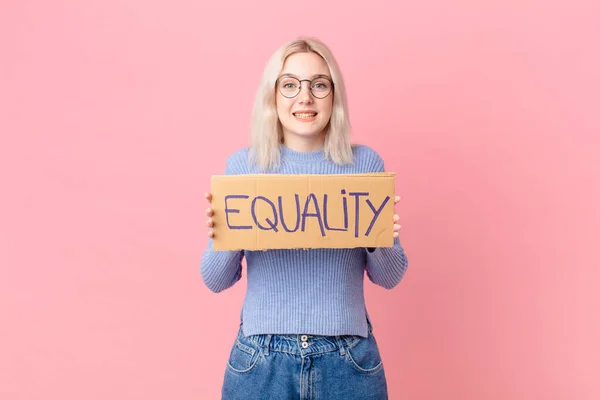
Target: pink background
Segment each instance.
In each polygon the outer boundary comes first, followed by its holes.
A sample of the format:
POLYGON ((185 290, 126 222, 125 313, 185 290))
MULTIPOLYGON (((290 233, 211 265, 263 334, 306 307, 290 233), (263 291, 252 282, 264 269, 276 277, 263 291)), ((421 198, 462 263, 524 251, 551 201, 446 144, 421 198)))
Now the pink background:
POLYGON ((206 242, 203 192, 209 190, 209 175, 222 173, 226 156, 247 143, 250 108, 266 60, 282 42, 300 35, 315 35, 329 43, 340 62, 348 87, 354 141, 370 145, 382 154, 388 171, 396 171, 403 242, 411 264, 401 285, 391 291, 366 283, 367 300, 384 359, 391 399, 600 399, 598 231, 600 225, 599 156, 600 8, 597 1, 371 1, 368 8, 345 1, 287 3, 278 1, 244 2, 106 0, 101 2, 1 0, 0 15, 0 396, 3 400, 217 399, 245 290, 245 281, 216 296, 202 282, 198 264, 206 242))

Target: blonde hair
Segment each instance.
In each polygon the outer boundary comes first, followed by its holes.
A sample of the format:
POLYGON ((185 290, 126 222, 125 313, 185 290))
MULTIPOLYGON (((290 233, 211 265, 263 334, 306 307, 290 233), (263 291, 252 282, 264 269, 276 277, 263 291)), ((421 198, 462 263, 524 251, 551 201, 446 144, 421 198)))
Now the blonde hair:
POLYGON ((275 90, 276 81, 286 59, 293 54, 303 52, 312 52, 318 54, 328 65, 334 85, 332 114, 329 122, 326 127, 326 132, 324 146, 325 157, 338 164, 348 164, 353 162, 352 148, 350 138, 350 126, 345 87, 340 69, 330 49, 322 42, 315 38, 298 38, 282 45, 271 57, 267 63, 256 96, 253 109, 251 124, 251 148, 250 155, 251 159, 259 168, 266 169, 278 166, 280 162, 280 147, 283 140, 282 128, 277 113, 275 95, 275 90))

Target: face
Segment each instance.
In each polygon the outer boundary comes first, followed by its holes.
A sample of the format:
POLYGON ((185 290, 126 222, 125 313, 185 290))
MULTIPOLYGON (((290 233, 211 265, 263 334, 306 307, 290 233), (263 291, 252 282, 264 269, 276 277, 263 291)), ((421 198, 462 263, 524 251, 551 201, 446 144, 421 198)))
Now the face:
POLYGON ((299 136, 306 138, 319 138, 325 134, 325 128, 330 120, 333 104, 333 90, 331 86, 331 75, 327 63, 317 54, 312 52, 291 54, 286 60, 279 75, 280 81, 276 89, 276 101, 278 117, 281 123, 284 137, 299 136), (302 80, 313 80, 313 95, 310 89, 310 82, 302 81, 300 85, 301 89, 297 96, 288 98, 295 93, 293 89, 298 82, 283 79, 284 76, 290 76, 302 80), (325 98, 320 98, 327 90, 325 85, 329 85, 330 92, 325 98), (280 91, 281 83, 285 84, 286 97, 280 91), (330 81, 314 79, 320 76, 327 77, 330 81))

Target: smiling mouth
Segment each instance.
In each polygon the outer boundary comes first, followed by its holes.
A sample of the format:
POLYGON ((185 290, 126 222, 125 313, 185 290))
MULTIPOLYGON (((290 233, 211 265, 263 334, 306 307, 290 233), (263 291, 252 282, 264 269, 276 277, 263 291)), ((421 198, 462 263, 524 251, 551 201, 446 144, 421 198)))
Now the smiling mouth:
POLYGON ((317 114, 316 112, 306 113, 301 112, 297 112, 292 114, 298 119, 305 120, 311 120, 315 118, 317 114))

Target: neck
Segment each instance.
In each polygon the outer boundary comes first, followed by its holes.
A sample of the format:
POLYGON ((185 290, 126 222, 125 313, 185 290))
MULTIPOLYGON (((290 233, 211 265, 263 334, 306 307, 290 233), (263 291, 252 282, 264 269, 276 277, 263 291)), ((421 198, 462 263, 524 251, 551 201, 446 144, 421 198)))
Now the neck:
POLYGON ((284 138, 283 142, 285 146, 294 151, 299 152, 313 152, 319 150, 324 147, 324 142, 325 137, 323 133, 315 136, 302 136, 284 133, 284 138))

